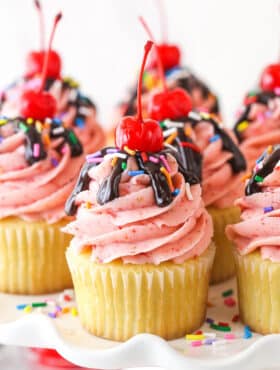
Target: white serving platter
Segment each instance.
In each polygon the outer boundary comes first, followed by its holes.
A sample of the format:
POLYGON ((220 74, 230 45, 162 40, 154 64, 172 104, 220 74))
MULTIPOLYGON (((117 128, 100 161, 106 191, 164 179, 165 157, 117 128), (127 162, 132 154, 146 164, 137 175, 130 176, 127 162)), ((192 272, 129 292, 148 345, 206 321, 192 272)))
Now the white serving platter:
MULTIPOLYGON (((66 313, 57 319, 50 319, 45 313, 37 313, 37 309, 28 314, 15 308, 18 304, 42 301, 48 297, 21 296, 0 294, 0 343, 8 345, 48 348, 56 349, 63 357, 77 365, 90 368, 107 369, 116 369, 132 367, 159 367, 170 370, 192 370, 221 369, 225 370, 264 369, 280 366, 280 335, 274 335, 262 336, 254 333, 251 339, 243 339, 244 326, 240 323, 231 323, 232 318, 238 311, 238 307, 229 307, 224 305, 223 298, 221 293, 231 288, 235 290, 235 280, 230 281, 210 288, 209 300, 214 306, 208 308, 207 316, 217 321, 229 322, 237 339, 224 341, 223 337, 225 333, 210 329, 206 322, 201 329, 205 332, 216 332, 218 340, 214 345, 205 345, 198 347, 192 347, 190 342, 182 339, 167 342, 160 338, 149 334, 141 334, 124 343, 113 342, 92 336, 82 329, 78 318, 66 313)), ((57 299, 58 295, 50 295, 49 298, 57 299)))

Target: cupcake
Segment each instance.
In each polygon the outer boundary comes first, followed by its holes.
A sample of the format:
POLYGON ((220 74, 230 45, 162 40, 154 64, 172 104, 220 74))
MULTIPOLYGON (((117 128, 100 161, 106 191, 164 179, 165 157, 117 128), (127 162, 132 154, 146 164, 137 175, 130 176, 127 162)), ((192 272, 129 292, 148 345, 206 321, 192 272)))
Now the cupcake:
POLYGON ((59 230, 69 221, 64 211, 64 205, 74 185, 75 177, 79 173, 83 160, 83 149, 74 132, 52 118, 56 109, 54 97, 42 90, 37 91, 31 90, 23 94, 20 103, 20 109, 21 117, 8 119, 4 117, 0 119, 0 262, 0 291, 9 293, 30 294, 42 294, 55 292, 72 286, 72 282, 65 258, 65 249, 71 239, 59 230))
MULTIPOLYGON (((113 340, 123 341, 139 333, 151 333, 167 339, 177 338, 195 330, 202 324, 205 318, 208 286, 215 248, 211 242, 212 230, 211 220, 203 205, 199 180, 195 173, 190 173, 189 184, 185 182, 186 173, 181 173, 182 164, 175 159, 176 150, 163 147, 162 131, 156 121, 149 119, 142 120, 141 107, 137 117, 124 117, 116 128, 116 147, 107 148, 88 156, 75 187, 66 204, 66 212, 70 215, 76 215, 76 219, 67 225, 63 230, 74 236, 67 251, 67 259, 73 280, 80 318, 83 326, 92 334, 113 340)), ((152 43, 148 42, 145 49, 145 54, 140 75, 139 91, 141 91, 141 82, 145 61, 152 43)))
POLYGON ((238 119, 234 126, 234 130, 240 144, 240 148, 244 154, 248 163, 248 168, 251 170, 254 166, 257 159, 264 151, 268 145, 278 144, 280 141, 280 64, 267 66, 261 76, 259 87, 260 88, 248 93, 244 101, 244 106, 238 114, 238 119))
MULTIPOLYGON (((17 117, 19 114, 19 103, 22 93, 27 90, 39 88, 47 54, 48 54, 48 63, 45 69, 47 77, 44 84, 44 90, 52 94, 55 98, 57 102, 57 109, 55 113, 56 118, 63 121, 66 126, 74 131, 83 145, 85 153, 90 153, 99 149, 105 144, 105 133, 97 121, 95 104, 86 96, 80 91, 79 84, 73 79, 69 77, 61 77, 62 62, 58 53, 51 48, 52 41, 57 23, 61 17, 60 13, 55 20, 53 30, 50 39, 50 43, 47 49, 42 41, 41 51, 32 51, 27 55, 26 64, 26 69, 23 77, 3 90, 1 96, 1 107, 0 111, 1 115, 8 117, 17 117)), ((38 0, 35 3, 39 12, 41 23, 43 23, 43 16, 41 7, 38 0)), ((45 31, 41 30, 42 36, 45 31)))
MULTIPOLYGON (((214 232, 213 240, 217 249, 211 276, 211 283, 217 283, 223 281, 234 275, 234 262, 230 243, 225 234, 225 226, 230 223, 238 222, 240 214, 238 207, 234 206, 234 200, 241 195, 244 187, 242 180, 246 166, 245 159, 235 143, 235 139, 233 133, 223 127, 209 114, 191 111, 192 107, 191 99, 183 89, 179 88, 168 89, 164 75, 162 75, 163 92, 153 92, 147 105, 148 116, 159 121, 165 138, 165 143, 175 149, 183 164, 186 169, 192 168, 202 180, 203 200, 213 220, 214 232)), ((157 63, 161 64, 160 54, 157 63)))
POLYGON ((241 222, 227 227, 227 235, 235 244, 234 252, 236 265, 237 275, 240 317, 244 323, 249 326, 252 330, 262 334, 280 333, 280 297, 279 293, 280 271, 280 221, 279 212, 280 206, 279 202, 280 186, 280 145, 268 147, 253 171, 252 175, 247 184, 245 196, 237 200, 236 204, 242 209, 241 222))

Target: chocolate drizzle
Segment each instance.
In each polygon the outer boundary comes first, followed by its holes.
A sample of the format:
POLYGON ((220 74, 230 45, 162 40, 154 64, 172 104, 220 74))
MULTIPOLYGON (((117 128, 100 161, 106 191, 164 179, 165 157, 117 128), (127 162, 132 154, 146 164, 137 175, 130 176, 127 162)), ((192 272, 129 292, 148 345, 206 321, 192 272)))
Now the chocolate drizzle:
POLYGON ((261 166, 257 165, 256 170, 254 170, 252 175, 246 186, 245 191, 245 195, 250 195, 256 193, 261 192, 261 188, 260 183, 265 177, 272 173, 275 167, 280 160, 280 145, 276 145, 272 147, 272 152, 269 153, 267 149, 258 161, 258 162, 261 161, 261 166))
POLYGON ((233 173, 239 173, 246 170, 246 162, 244 156, 228 134, 227 134, 223 128, 219 126, 218 122, 211 117, 207 117, 203 114, 191 112, 185 120, 190 123, 192 127, 196 127, 200 122, 204 121, 210 124, 214 129, 214 134, 219 136, 223 143, 222 149, 229 152, 233 155, 228 161, 232 169, 233 173))
MULTIPOLYGON (((87 162, 82 169, 77 182, 71 194, 66 203, 65 210, 66 214, 72 216, 77 212, 76 197, 80 192, 88 189, 90 181, 88 173, 91 168, 96 166, 104 160, 105 155, 111 154, 114 158, 115 162, 112 166, 112 172, 101 183, 98 190, 96 199, 98 203, 102 205, 119 197, 119 186, 122 174, 127 168, 127 162, 130 157, 135 158, 138 168, 140 172, 149 176, 156 203, 160 207, 164 207, 170 204, 176 194, 173 193, 165 173, 166 168, 162 158, 170 154, 176 158, 178 155, 173 148, 168 148, 156 153, 141 153, 137 151, 132 155, 124 151, 110 147, 102 150, 92 155, 87 156, 87 162)), ((185 169, 184 168, 180 158, 178 160, 179 170, 191 184, 195 184, 199 182, 197 174, 192 172, 191 168, 185 169)))
POLYGON ((243 141, 242 132, 238 129, 240 124, 244 121, 248 122, 249 125, 252 121, 253 120, 249 118, 252 108, 255 103, 261 104, 265 106, 268 106, 270 100, 275 98, 276 94, 273 92, 267 92, 261 91, 252 96, 248 95, 247 98, 251 98, 252 100, 250 103, 245 105, 245 109, 244 110, 234 125, 234 126, 233 130, 240 143, 241 142, 243 141))
MULTIPOLYGON (((0 129, 7 125, 11 125, 13 129, 14 133, 23 132, 25 137, 25 141, 24 145, 25 149, 25 158, 28 164, 31 165, 37 162, 47 158, 47 152, 44 144, 42 138, 42 129, 43 125, 42 122, 32 120, 31 118, 25 119, 21 118, 9 119, 5 118, 1 118, 0 129), (42 127, 38 129, 38 123, 42 127)), ((81 155, 83 151, 81 144, 76 136, 73 131, 63 127, 62 122, 58 123, 56 119, 48 121, 48 131, 49 137, 54 139, 59 138, 63 138, 62 142, 56 150, 59 152, 66 142, 68 144, 71 150, 71 156, 73 157, 81 155)))

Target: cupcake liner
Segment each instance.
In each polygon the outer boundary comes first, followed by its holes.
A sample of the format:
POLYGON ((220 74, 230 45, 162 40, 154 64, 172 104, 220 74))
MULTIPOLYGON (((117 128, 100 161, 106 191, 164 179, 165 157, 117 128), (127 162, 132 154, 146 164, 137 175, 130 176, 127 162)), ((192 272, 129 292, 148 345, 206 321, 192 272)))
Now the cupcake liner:
POLYGON ((167 339, 178 338, 199 328, 205 320, 209 279, 216 246, 212 245, 199 257, 189 260, 182 264, 176 264, 168 262, 157 265, 146 264, 140 265, 124 264, 120 261, 106 264, 99 264, 92 261, 90 252, 77 255, 69 248, 67 252, 67 258, 74 284, 79 313, 82 324, 89 332, 97 336, 119 341, 124 341, 139 333, 151 333, 167 339))
POLYGON ((269 260, 263 260, 259 250, 242 257, 236 250, 234 254, 236 266, 238 289, 240 317, 244 324, 248 325, 253 331, 263 334, 280 333, 280 263, 273 262, 269 260))
POLYGON ((60 231, 61 227, 65 226, 67 221, 63 220, 54 224, 48 224, 42 221, 34 222, 27 222, 18 218, 8 218, 0 221, 0 291, 9 293, 26 294, 42 294, 54 292, 72 287, 72 282, 70 273, 66 262, 65 251, 70 241, 71 237, 65 234, 60 231))
POLYGON ((232 250, 234 243, 228 239, 225 233, 225 227, 229 224, 234 224, 240 221, 240 208, 235 206, 221 209, 209 206, 207 210, 211 216, 213 221, 214 233, 213 240, 216 246, 216 253, 210 280, 211 284, 215 284, 227 280, 235 275, 235 268, 233 255, 232 250))

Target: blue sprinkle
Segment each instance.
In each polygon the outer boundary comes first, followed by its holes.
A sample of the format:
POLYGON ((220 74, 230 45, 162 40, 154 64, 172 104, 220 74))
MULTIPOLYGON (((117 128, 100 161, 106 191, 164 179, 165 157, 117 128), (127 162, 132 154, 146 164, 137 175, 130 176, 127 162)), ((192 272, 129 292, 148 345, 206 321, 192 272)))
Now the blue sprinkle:
POLYGON ((49 317, 55 319, 56 317, 56 313, 50 312, 48 314, 49 317))
POLYGON ((169 69, 165 72, 165 76, 168 77, 169 77, 174 73, 178 72, 182 70, 181 67, 175 66, 177 67, 174 67, 170 69, 169 69))
POLYGON ((177 196, 180 192, 180 189, 175 189, 172 193, 173 196, 177 196))
POLYGON ((206 345, 211 345, 217 340, 214 338, 206 338, 203 343, 206 345))
POLYGON ((214 322, 214 320, 210 318, 206 318, 206 322, 210 324, 213 324, 214 322))
POLYGON ((83 128, 85 126, 85 122, 84 118, 80 117, 76 117, 75 121, 75 125, 81 128, 83 128))
POLYGON ((23 310, 27 305, 28 304, 20 304, 15 307, 19 310, 23 310))
POLYGON ((274 210, 274 207, 272 206, 267 206, 269 207, 264 207, 263 211, 264 209, 264 213, 266 213, 270 212, 274 210))
POLYGON ((210 143, 214 142, 220 139, 220 135, 216 134, 217 135, 212 136, 209 140, 210 143))
POLYGON ((272 112, 268 110, 268 111, 265 112, 265 116, 268 118, 270 118, 272 116, 272 112))
POLYGON ((244 329, 244 333, 243 338, 246 339, 250 339, 252 337, 252 333, 249 327, 250 326, 245 326, 244 329))
POLYGON ((131 176, 135 176, 144 174, 144 171, 142 170, 137 170, 133 171, 128 171, 128 175, 131 176))
POLYGON ((53 123, 60 125, 62 124, 62 122, 60 118, 53 118, 53 123))
POLYGON ((260 163, 264 158, 266 156, 263 154, 256 160, 256 164, 260 163))
POLYGON ((3 143, 1 142, 5 139, 4 138, 0 136, 0 143, 3 143))

